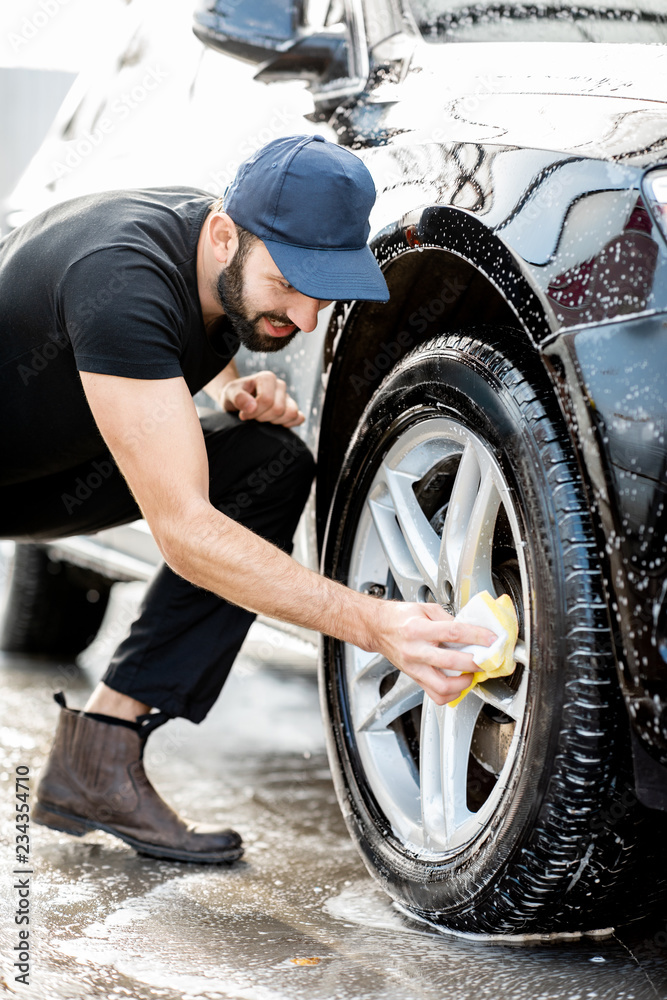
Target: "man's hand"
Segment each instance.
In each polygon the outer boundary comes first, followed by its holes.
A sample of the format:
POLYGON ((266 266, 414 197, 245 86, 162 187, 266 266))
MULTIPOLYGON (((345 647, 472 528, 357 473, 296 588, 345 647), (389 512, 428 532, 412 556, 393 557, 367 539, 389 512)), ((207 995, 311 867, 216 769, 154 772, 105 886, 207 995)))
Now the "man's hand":
POLYGON ((392 663, 418 683, 436 704, 442 705, 455 699, 471 683, 470 673, 477 669, 471 655, 452 648, 442 648, 442 643, 491 645, 496 638, 495 634, 486 628, 460 623, 435 603, 407 603, 377 600, 376 640, 371 644, 392 663), (460 676, 449 677, 442 671, 463 671, 460 676))
POLYGON ((271 371, 262 371, 256 374, 237 378, 230 381, 225 385, 220 399, 222 407, 226 412, 237 412, 241 420, 254 420, 282 425, 289 428, 297 426, 304 422, 305 416, 298 408, 296 401, 287 393, 285 380, 279 378, 271 371))

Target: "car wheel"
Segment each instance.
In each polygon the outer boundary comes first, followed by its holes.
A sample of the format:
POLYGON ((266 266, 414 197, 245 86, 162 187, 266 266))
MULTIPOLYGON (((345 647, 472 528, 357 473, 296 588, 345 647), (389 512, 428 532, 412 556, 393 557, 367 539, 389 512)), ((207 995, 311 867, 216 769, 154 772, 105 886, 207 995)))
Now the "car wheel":
POLYGON ((16 545, 8 578, 0 648, 9 652, 73 657, 91 643, 102 623, 112 583, 100 574, 67 563, 50 559, 47 548, 39 544, 23 543, 16 545))
POLYGON ((331 506, 323 563, 324 573, 382 600, 436 601, 454 614, 478 591, 510 595, 520 623, 513 676, 480 684, 456 707, 435 705, 418 685, 383 658, 330 638, 323 641, 321 687, 332 771, 343 813, 369 869, 403 908, 420 918, 466 932, 518 934, 603 928, 647 913, 653 901, 665 895, 665 862, 657 859, 665 822, 639 805, 631 790, 628 724, 619 691, 596 539, 576 462, 550 386, 512 330, 495 330, 446 335, 422 346, 405 358, 380 386, 363 415, 350 446, 331 506), (638 895, 633 884, 643 863, 651 874, 638 895))

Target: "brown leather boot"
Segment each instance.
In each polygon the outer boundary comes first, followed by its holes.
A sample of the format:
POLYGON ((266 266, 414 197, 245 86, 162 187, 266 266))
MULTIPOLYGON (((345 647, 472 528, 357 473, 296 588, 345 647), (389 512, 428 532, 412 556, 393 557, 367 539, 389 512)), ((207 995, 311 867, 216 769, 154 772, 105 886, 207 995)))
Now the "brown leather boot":
MULTIPOLYGON (((234 830, 220 830, 208 825, 195 825, 183 819, 163 801, 151 784, 144 770, 142 759, 147 733, 155 727, 108 722, 67 708, 63 694, 59 692, 54 699, 62 706, 54 744, 37 788, 37 801, 33 811, 33 821, 57 830, 79 836, 93 829, 103 830, 121 839, 143 854, 159 858, 204 863, 233 862, 243 854, 240 837, 234 830)), ((155 717, 143 716, 144 721, 155 717)))

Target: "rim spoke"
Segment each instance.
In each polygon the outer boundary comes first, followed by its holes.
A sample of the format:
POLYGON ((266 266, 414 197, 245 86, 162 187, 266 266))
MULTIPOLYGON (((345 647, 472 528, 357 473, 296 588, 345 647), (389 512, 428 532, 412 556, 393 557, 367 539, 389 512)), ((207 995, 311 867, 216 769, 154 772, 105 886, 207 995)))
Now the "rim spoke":
POLYGON ((492 578, 492 546, 496 520, 500 504, 500 495, 496 486, 492 469, 489 465, 483 472, 478 492, 471 511, 459 560, 455 585, 455 598, 457 607, 462 608, 477 593, 486 589, 494 597, 495 589, 492 578))
POLYGON ((465 541, 470 515, 479 488, 480 476, 479 464, 473 445, 468 443, 463 452, 456 475, 448 506, 440 548, 438 572, 441 587, 446 581, 454 587, 459 575, 458 569, 465 541))
POLYGON ((400 673, 395 683, 387 693, 377 704, 358 727, 359 731, 377 731, 385 729, 400 716, 420 704, 424 698, 424 690, 406 674, 400 673))
POLYGON ((464 701, 473 696, 479 700, 501 711, 515 722, 519 720, 524 711, 528 677, 527 671, 524 670, 518 689, 512 689, 504 678, 494 678, 479 684, 471 691, 464 701))
POLYGON ((474 727, 481 708, 479 701, 472 700, 468 695, 455 709, 445 707, 442 731, 442 764, 443 782, 442 789, 448 845, 453 846, 457 838, 456 833, 473 815, 467 805, 467 781, 470 749, 474 727))
POLYGON ((443 804, 441 714, 433 701, 425 696, 423 704, 420 737, 420 800, 424 847, 435 849, 446 842, 445 818, 443 804))
POLYGON ((379 681, 388 673, 396 669, 382 654, 372 654, 368 661, 361 667, 352 679, 354 684, 379 681))
POLYGON ((388 563, 390 571, 403 598, 407 601, 418 600, 423 581, 397 521, 394 509, 377 500, 369 499, 368 504, 379 540, 388 563))
POLYGON ((399 525, 408 548, 421 578, 421 582, 427 585, 434 595, 437 594, 439 538, 427 519, 416 498, 413 487, 418 478, 414 475, 390 469, 384 465, 384 474, 399 525))

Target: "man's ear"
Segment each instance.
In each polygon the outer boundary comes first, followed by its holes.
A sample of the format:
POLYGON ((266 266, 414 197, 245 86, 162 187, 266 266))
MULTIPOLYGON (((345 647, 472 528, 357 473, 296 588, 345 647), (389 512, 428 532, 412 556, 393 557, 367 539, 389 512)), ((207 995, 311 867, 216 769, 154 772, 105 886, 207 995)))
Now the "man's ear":
POLYGON ((238 247, 238 239, 235 225, 231 217, 224 212, 215 212, 211 217, 208 236, 213 254, 218 263, 227 264, 238 247))

